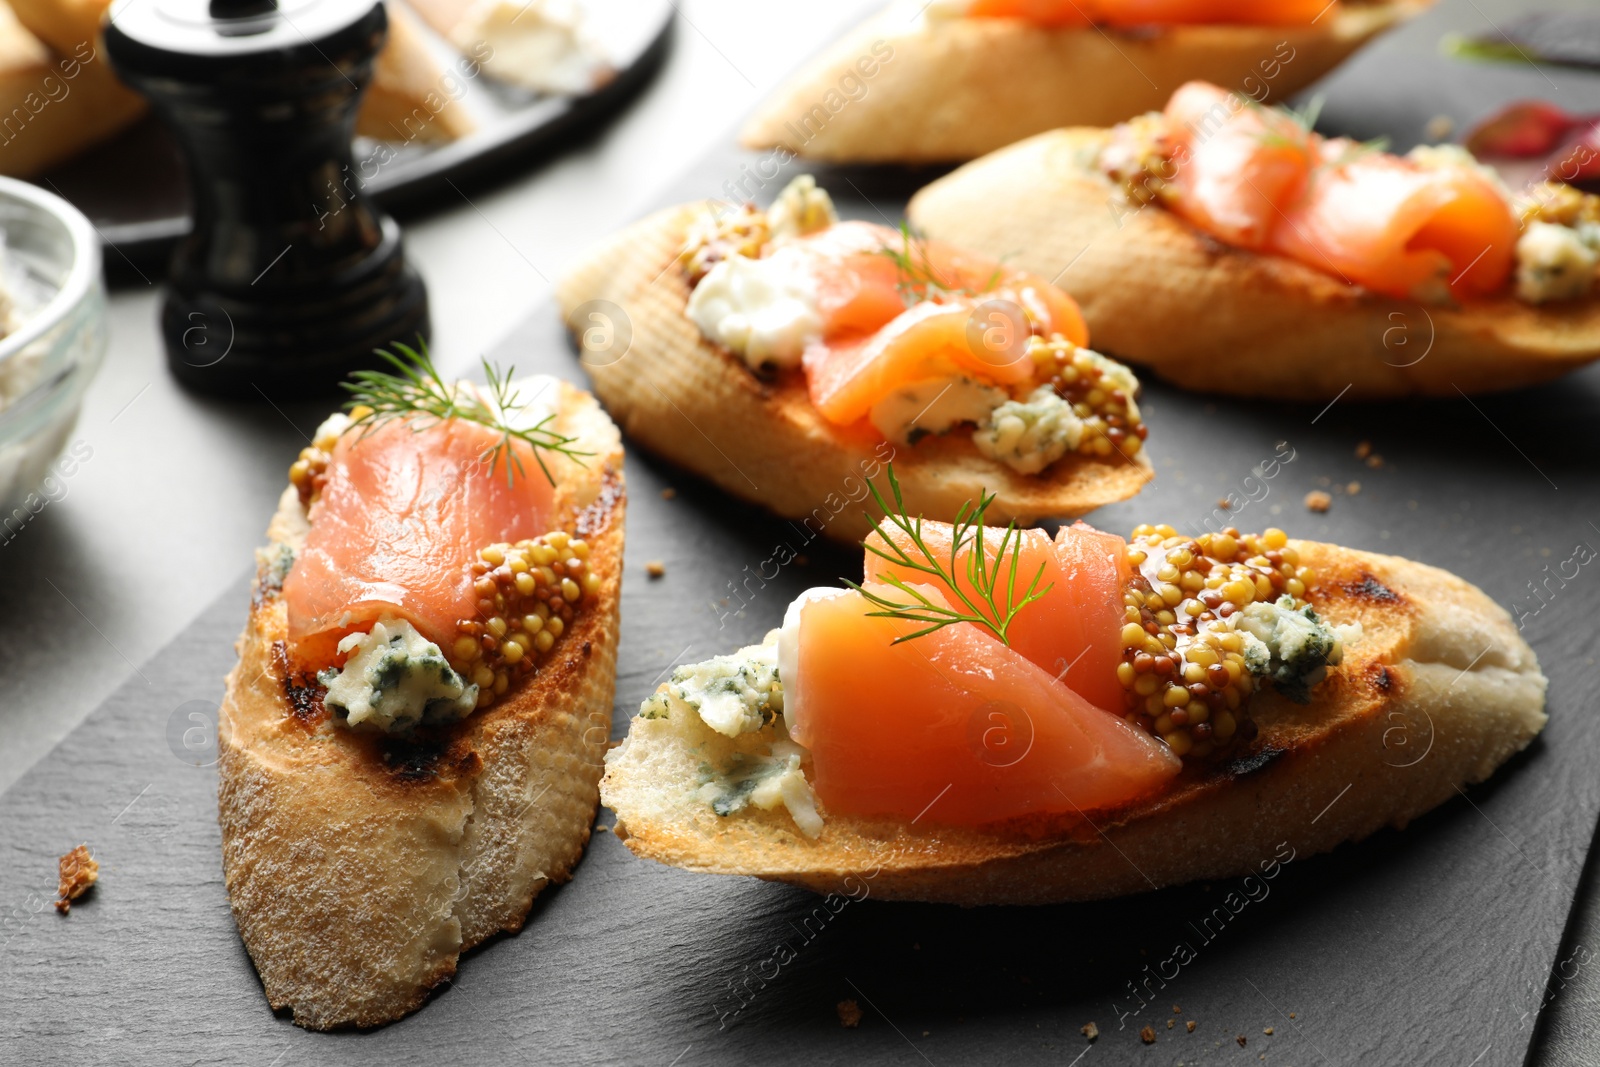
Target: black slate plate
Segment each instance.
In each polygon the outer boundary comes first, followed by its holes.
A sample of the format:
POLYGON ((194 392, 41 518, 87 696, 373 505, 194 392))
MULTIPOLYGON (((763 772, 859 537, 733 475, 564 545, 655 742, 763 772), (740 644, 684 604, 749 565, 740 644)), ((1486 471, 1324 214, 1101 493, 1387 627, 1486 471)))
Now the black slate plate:
MULTIPOLYGON (((1574 953, 1559 943, 1600 805, 1600 739, 1589 696, 1600 640, 1593 620, 1600 584, 1595 564, 1567 565, 1579 543, 1600 548, 1600 444, 1585 430, 1600 414, 1600 368, 1512 396, 1367 405, 1287 406, 1196 397, 1152 383, 1145 398, 1158 480, 1136 500, 1097 513, 1096 523, 1121 532, 1143 520, 1203 523, 1227 493, 1254 498, 1228 521, 1422 559, 1464 574, 1521 616, 1551 678, 1549 729, 1521 758, 1413 825, 1319 857, 1298 857, 1261 878, 1191 886, 1090 906, 966 910, 825 897, 749 880, 695 875, 635 860, 612 835, 598 833, 573 882, 542 897, 525 931, 470 954, 457 980, 416 1015, 372 1034, 309 1035, 270 1013, 226 910, 215 821, 209 725, 247 603, 241 582, 0 799, 0 1044, 9 1063, 424 1063, 485 1056, 516 1063, 1076 1063, 1513 1065, 1523 1062, 1553 972, 1574 953), (102 884, 64 919, 48 909, 56 855, 87 840, 103 862, 102 884), (1244 481, 1282 440, 1294 454, 1273 479, 1244 481), (1324 486, 1336 492, 1327 516, 1306 513, 1302 494, 1324 486), (865 1012, 858 1029, 841 1027, 835 1005, 849 997, 865 1012), (1364 439, 1385 459, 1372 469, 1353 454, 1364 439), (1092 1046, 1078 1032, 1091 1019, 1103 1034, 1092 1046)), ((859 555, 825 545, 637 452, 629 457, 629 547, 615 733, 671 665, 758 639, 800 589, 858 573, 859 555), (784 568, 767 564, 781 543, 805 556, 784 568), (665 562, 665 578, 645 578, 648 560, 665 562)), ((826 171, 846 215, 892 218, 924 173, 826 171)), ((521 367, 579 376, 553 309, 545 306, 494 354, 521 367)), ((1386 102, 1375 82, 1337 80, 1329 111, 1350 125, 1406 126, 1429 93, 1386 102)), ((761 160, 728 151, 705 161, 672 196, 712 196, 761 160)), ((1393 765, 1425 758, 1429 738, 1394 738, 1393 765)), ((1380 790, 1408 769, 1397 765, 1348 789, 1380 790)), ((1594 1062, 1591 1042, 1569 1062, 1594 1062)))
MULTIPOLYGON (((462 76, 462 57, 421 26, 418 32, 425 35, 440 66, 463 87, 462 102, 480 125, 460 140, 434 145, 419 143, 400 144, 357 138, 352 180, 392 212, 429 204, 447 191, 452 199, 460 194, 449 185, 479 180, 555 146, 561 139, 603 121, 634 96, 658 70, 669 45, 675 9, 669 0, 636 0, 607 38, 617 74, 597 91, 578 97, 540 95, 481 74, 462 76)), ((159 270, 173 242, 189 231, 190 200, 186 168, 173 136, 160 121, 149 115, 125 131, 35 180, 67 198, 92 220, 108 248, 108 261, 115 270, 121 260, 159 270)))

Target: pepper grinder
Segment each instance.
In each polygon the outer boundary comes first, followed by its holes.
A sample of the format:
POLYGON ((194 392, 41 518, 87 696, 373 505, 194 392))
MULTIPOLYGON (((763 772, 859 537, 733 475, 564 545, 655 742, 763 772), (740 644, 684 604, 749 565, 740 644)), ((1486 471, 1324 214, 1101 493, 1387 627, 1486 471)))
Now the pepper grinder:
POLYGON ((106 51, 119 77, 146 96, 185 150, 192 191, 193 228, 174 250, 160 318, 170 367, 180 381, 203 392, 254 397, 276 387, 304 391, 329 389, 352 369, 376 364, 373 349, 426 336, 429 327, 426 289, 405 259, 399 226, 364 197, 350 163, 356 111, 388 26, 382 0, 118 0, 105 27, 106 51))

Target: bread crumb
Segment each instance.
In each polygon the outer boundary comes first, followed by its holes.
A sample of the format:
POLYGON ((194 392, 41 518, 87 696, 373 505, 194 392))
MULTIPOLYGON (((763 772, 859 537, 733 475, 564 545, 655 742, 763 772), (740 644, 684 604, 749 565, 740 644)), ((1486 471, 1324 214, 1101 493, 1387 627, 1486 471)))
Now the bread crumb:
POLYGON ((645 568, 649 577, 653 579, 659 579, 665 575, 666 571, 664 562, 659 560, 653 560, 646 563, 645 568))
POLYGON ((1265 1027, 1263 1030, 1263 1034, 1271 1037, 1274 1033, 1274 1027, 1265 1027))
POLYGON ((846 1028, 857 1028, 862 1018, 863 1013, 855 999, 843 999, 835 1006, 841 1025, 846 1028))
POLYGON ((70 911, 71 902, 81 898, 98 880, 98 863, 92 857, 86 844, 81 844, 58 860, 58 899, 55 903, 56 908, 63 916, 70 911))
POLYGON ((1092 1042, 1096 1040, 1100 1034, 1096 1022, 1090 1021, 1080 1028, 1080 1031, 1086 1039, 1092 1042))
POLYGON ((1174 1004, 1172 1007, 1172 1012, 1175 1014, 1181 1014, 1182 1008, 1178 1005, 1174 1004))
POLYGON ((1174 1028, 1176 1020, 1169 1018, 1166 1022, 1166 1028, 1170 1030, 1174 1028))
POLYGON ((1238 1044, 1241 1048, 1246 1047, 1247 1043, 1246 1036, 1242 1035, 1237 1035, 1236 1040, 1238 1044))
POLYGON ((1431 142, 1442 142, 1451 136, 1455 128, 1455 121, 1450 115, 1438 114, 1429 119, 1424 128, 1425 138, 1431 142))
POLYGON ((1346 493, 1349 495, 1357 495, 1361 490, 1361 484, 1357 481, 1350 481, 1346 487, 1346 493))
POLYGON ((1297 1018, 1296 1012, 1290 1012, 1288 1017, 1292 1020, 1297 1018))
POLYGON ((1331 496, 1326 491, 1314 490, 1307 493, 1304 499, 1304 503, 1308 510, 1318 513, 1326 513, 1331 506, 1331 496))
POLYGON ((1139 1035, 1143 1043, 1147 1044, 1153 1044, 1156 1039, 1155 1031, 1147 1025, 1141 1029, 1139 1035))
POLYGON ((1192 1033, 1195 1031, 1197 1024, 1196 1020, 1190 1020, 1186 1022, 1186 1032, 1192 1033))
POLYGON ((808 566, 810 562, 809 557, 804 554, 797 554, 794 558, 793 562, 797 565, 802 566, 808 566))
POLYGON ((1372 452, 1372 446, 1369 440, 1363 440, 1356 445, 1355 456, 1360 459, 1366 459, 1372 452))
POLYGON ((668 487, 663 489, 662 488, 660 495, 663 500, 671 500, 675 498, 677 494, 676 488, 668 487))
POLYGON ((1231 510, 1231 503, 1227 497, 1218 498, 1217 507, 1222 510, 1231 510))
POLYGON ((1382 467, 1385 461, 1381 455, 1374 453, 1366 458, 1366 465, 1372 469, 1377 469, 1382 467))

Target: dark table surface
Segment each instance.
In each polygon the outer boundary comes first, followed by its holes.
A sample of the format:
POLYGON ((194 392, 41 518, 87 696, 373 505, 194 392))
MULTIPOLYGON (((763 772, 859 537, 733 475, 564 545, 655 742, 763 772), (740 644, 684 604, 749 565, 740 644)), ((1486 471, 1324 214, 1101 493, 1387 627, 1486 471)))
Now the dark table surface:
MULTIPOLYGON (((1552 679, 1547 733, 1497 777, 1411 826, 1321 858, 1295 859, 1270 884, 1193 886, 1091 907, 967 911, 863 902, 818 917, 817 898, 788 888, 687 874, 634 860, 609 834, 598 835, 574 882, 543 897, 526 932, 471 954, 455 984, 415 1017, 371 1035, 310 1035, 271 1015, 231 925, 218 869, 213 776, 181 743, 191 715, 212 716, 246 598, 237 582, 156 658, 138 646, 122 661, 123 687, 0 800, 0 1058, 7 1062, 248 1063, 429 1062, 480 1050, 521 1062, 981 1062, 1342 1063, 1520 1064, 1537 1032, 1546 1063, 1594 1063, 1596 908, 1589 899, 1568 917, 1600 803, 1593 766, 1600 749, 1587 673, 1595 667, 1597 578, 1584 568, 1525 629, 1552 679), (104 860, 104 885, 65 920, 34 905, 53 891, 53 856, 87 839, 104 860), (1145 1007, 1129 991, 1166 966, 1181 941, 1195 954, 1145 1007), (1196 928, 1234 888, 1252 897, 1219 934, 1196 928), (867 1012, 858 1030, 840 1028, 834 1005, 851 997, 867 1012), (774 978, 764 965, 781 943, 797 954, 774 978), (1105 1036, 1087 1046, 1077 1028, 1094 1019, 1105 1036), (1154 1049, 1133 1036, 1147 1022, 1158 1031, 1154 1049)), ((1600 411, 1600 370, 1509 397, 1303 408, 1202 398, 1152 385, 1147 403, 1158 480, 1136 500, 1097 513, 1096 524, 1122 532, 1141 520, 1198 521, 1282 440, 1296 457, 1237 521, 1437 563, 1476 581, 1499 603, 1533 608, 1527 587, 1584 542, 1600 546, 1600 446, 1583 430, 1600 411), (1305 513, 1302 494, 1324 486, 1336 492, 1327 516, 1305 513), (1386 461, 1372 470, 1353 454, 1366 439, 1386 461)), ((207 424, 208 453, 177 452, 126 483, 116 515, 60 515, 11 544, 0 599, 0 673, 10 693, 0 720, 42 690, 64 700, 110 657, 96 635, 99 597, 131 583, 159 592, 163 575, 144 573, 138 552, 117 552, 117 526, 195 529, 194 554, 219 553, 203 530, 254 541, 301 438, 321 413, 308 407, 234 408, 182 397, 137 432, 180 442, 207 424), (190 487, 228 478, 228 493, 162 492, 175 477, 190 487)), ((856 557, 818 545, 737 615, 717 602, 744 567, 767 557, 787 528, 638 453, 629 456, 631 503, 617 730, 668 666, 759 638, 797 589, 854 573, 856 557), (643 561, 665 560, 666 578, 647 581, 643 561)), ((1513 5, 1461 0, 1366 53, 1328 82, 1327 128, 1409 144, 1435 114, 1468 121, 1510 96, 1548 95, 1575 109, 1600 104, 1593 80, 1512 68, 1458 68, 1433 50, 1441 30, 1503 16, 1513 5)), ((923 174, 827 172, 848 213, 894 216, 923 174)), ((499 346, 499 358, 575 376, 555 315, 544 307, 499 346)), ((662 199, 713 195, 743 157, 715 151, 662 199)), ((126 407, 90 412, 110 425, 141 417, 136 381, 126 407)))

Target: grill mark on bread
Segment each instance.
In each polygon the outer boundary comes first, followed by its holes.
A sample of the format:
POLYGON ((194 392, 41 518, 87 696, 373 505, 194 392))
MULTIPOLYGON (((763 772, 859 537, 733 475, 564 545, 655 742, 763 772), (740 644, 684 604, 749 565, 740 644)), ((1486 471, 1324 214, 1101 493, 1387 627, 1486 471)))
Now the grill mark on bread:
POLYGON ((1385 664, 1375 663, 1368 667, 1373 686, 1380 694, 1387 695, 1396 687, 1397 679, 1385 664))
POLYGON ((1404 601, 1399 594, 1385 585, 1369 572, 1362 570, 1359 579, 1346 582, 1341 586, 1345 593, 1353 599, 1385 604, 1398 604, 1404 601))
POLYGON ((481 756, 465 739, 457 736, 459 730, 450 730, 425 736, 420 731, 413 737, 385 737, 378 740, 377 746, 383 765, 390 773, 392 780, 404 784, 426 783, 438 779, 448 780, 475 775, 482 767, 481 756))
POLYGON ((1266 769, 1288 753, 1287 749, 1267 745, 1256 751, 1241 756, 1225 764, 1221 770, 1221 775, 1229 779, 1238 780, 1255 775, 1266 769))
POLYGON ((575 521, 575 528, 578 536, 587 539, 609 526, 615 513, 624 500, 626 493, 616 472, 608 466, 603 474, 601 488, 595 500, 578 514, 575 521))
POLYGON ((291 661, 285 640, 272 641, 271 652, 273 672, 282 679, 283 689, 291 718, 308 727, 314 727, 329 718, 323 702, 326 689, 315 681, 315 677, 305 670, 296 670, 291 661))

